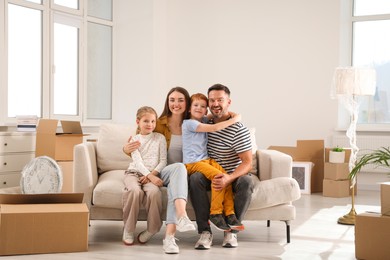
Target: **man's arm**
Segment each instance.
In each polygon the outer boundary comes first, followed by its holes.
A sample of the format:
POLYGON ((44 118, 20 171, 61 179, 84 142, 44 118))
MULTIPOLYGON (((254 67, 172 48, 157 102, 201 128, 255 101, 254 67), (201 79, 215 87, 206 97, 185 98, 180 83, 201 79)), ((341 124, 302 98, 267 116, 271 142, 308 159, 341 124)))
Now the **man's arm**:
POLYGON ((217 190, 220 190, 224 188, 233 182, 238 178, 241 176, 248 174, 248 173, 252 168, 252 152, 253 151, 249 150, 238 154, 242 162, 241 163, 231 174, 219 174, 215 176, 212 182, 213 188, 217 190))

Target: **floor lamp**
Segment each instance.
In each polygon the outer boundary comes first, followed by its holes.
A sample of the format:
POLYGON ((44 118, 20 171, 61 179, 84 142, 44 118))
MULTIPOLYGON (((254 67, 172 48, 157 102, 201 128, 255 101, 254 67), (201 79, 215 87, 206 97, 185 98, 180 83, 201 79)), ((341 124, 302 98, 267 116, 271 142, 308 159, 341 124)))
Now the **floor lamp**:
MULTIPOLYGON (((366 68, 345 67, 343 68, 336 68, 334 75, 332 90, 332 97, 336 97, 343 104, 350 114, 350 125, 346 132, 346 135, 349 139, 351 150, 351 154, 349 162, 349 173, 353 169, 356 163, 357 155, 359 149, 356 143, 356 127, 358 118, 359 106, 359 101, 356 97, 361 96, 374 95, 376 87, 376 73, 374 69, 366 68)), ((351 181, 351 188, 352 206, 350 212, 338 219, 338 224, 354 225, 356 213, 354 206, 354 202, 356 178, 355 176, 351 181)))

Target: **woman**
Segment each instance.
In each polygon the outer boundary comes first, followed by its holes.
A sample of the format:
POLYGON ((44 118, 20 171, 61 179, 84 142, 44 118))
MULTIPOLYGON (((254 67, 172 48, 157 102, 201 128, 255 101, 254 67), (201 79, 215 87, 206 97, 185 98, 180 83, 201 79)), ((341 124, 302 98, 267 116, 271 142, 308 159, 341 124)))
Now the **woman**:
MULTIPOLYGON (((164 135, 167 142, 168 165, 160 172, 160 177, 167 188, 168 198, 166 224, 166 233, 163 242, 164 253, 173 254, 179 253, 179 249, 175 241, 175 237, 176 229, 181 232, 195 230, 195 227, 188 217, 186 211, 186 207, 188 192, 188 184, 186 167, 182 162, 182 122, 187 116, 190 105, 190 97, 188 91, 181 87, 175 87, 170 90, 167 95, 163 112, 158 119, 155 131, 164 135)), ((140 146, 140 142, 130 142, 131 136, 128 143, 123 148, 124 152, 129 155, 140 146)))

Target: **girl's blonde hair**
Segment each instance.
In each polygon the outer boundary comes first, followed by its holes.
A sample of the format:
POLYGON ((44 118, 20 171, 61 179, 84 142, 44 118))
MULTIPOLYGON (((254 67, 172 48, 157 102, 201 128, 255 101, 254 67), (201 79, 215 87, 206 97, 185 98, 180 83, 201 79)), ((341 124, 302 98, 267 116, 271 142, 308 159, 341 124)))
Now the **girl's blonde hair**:
MULTIPOLYGON (((136 115, 136 119, 139 120, 146 114, 148 113, 156 115, 155 116, 157 120, 157 114, 155 110, 151 107, 147 106, 142 106, 144 107, 140 107, 137 111, 136 115)), ((139 127, 138 125, 136 133, 138 134, 140 131, 139 127)))

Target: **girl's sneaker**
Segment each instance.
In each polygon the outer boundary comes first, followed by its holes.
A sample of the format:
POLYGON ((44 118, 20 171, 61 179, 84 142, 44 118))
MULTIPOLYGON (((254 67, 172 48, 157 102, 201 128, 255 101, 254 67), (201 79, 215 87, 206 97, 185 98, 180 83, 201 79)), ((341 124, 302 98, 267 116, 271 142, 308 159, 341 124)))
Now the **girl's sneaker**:
POLYGON ((134 233, 132 232, 128 232, 124 230, 123 233, 123 237, 122 239, 124 244, 129 246, 134 244, 134 233))
POLYGON ((153 236, 154 234, 149 232, 146 230, 142 231, 138 236, 137 239, 140 244, 144 244, 148 242, 153 236))

